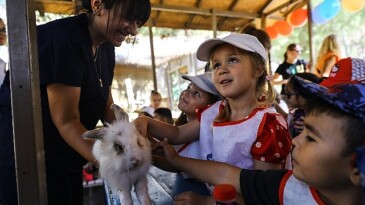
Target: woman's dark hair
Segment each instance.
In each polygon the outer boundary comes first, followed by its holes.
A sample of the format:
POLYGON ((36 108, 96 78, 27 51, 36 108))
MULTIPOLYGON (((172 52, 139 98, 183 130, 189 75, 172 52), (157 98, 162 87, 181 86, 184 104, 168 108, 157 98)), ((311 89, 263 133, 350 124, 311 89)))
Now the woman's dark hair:
POLYGON ((306 107, 306 115, 308 116, 310 115, 317 116, 320 114, 324 114, 333 118, 335 118, 343 121, 341 129, 346 141, 346 144, 343 153, 344 156, 348 156, 356 151, 358 147, 362 146, 365 139, 365 125, 358 119, 342 111, 338 108, 329 103, 328 103, 321 99, 316 97, 312 97, 314 98, 310 99, 306 107))
MULTIPOLYGON (((119 8, 119 12, 116 8, 115 12, 119 13, 121 16, 121 18, 125 18, 130 21, 135 21, 139 22, 138 25, 140 27, 147 22, 151 12, 151 5, 149 0, 102 0, 103 5, 107 9, 111 9, 112 7, 119 8)), ((82 0, 82 6, 84 10, 89 13, 93 12, 91 5, 91 0, 82 0)))
POLYGON ((287 51, 294 51, 296 48, 298 44, 294 43, 292 43, 288 45, 287 48, 287 49, 284 54, 284 63, 287 59, 287 51))

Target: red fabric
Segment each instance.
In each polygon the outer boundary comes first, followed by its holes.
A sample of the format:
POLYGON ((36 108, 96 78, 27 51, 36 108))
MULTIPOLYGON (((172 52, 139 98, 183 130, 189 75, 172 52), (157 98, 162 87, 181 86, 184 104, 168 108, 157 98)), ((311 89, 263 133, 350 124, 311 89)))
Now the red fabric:
POLYGON ((88 173, 84 168, 83 170, 83 175, 84 181, 87 181, 88 182, 93 180, 93 176, 92 173, 88 173))
POLYGON ((201 119, 201 116, 204 111, 208 109, 211 105, 207 105, 207 106, 195 109, 195 111, 197 118, 199 121, 200 123, 201 119))
POLYGON ((319 205, 325 205, 325 202, 319 197, 318 193, 314 188, 310 187, 310 189, 311 193, 315 200, 318 204, 319 205))
POLYGON ((280 163, 285 166, 286 157, 290 154, 291 146, 291 139, 288 131, 287 124, 283 117, 279 114, 270 113, 266 113, 263 118, 258 131, 257 138, 253 145, 251 149, 251 153, 254 159, 261 161, 272 163, 280 163), (281 124, 280 121, 285 123, 285 125, 281 124), (279 122, 278 118, 281 118, 279 122))

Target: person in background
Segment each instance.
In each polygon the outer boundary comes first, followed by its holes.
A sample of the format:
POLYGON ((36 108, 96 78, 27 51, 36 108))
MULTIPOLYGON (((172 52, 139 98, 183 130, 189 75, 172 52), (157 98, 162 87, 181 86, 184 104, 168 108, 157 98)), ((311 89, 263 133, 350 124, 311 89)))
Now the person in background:
POLYGON ((326 37, 325 38, 322 43, 317 59, 315 66, 314 72, 317 76, 322 77, 328 77, 332 67, 341 57, 341 52, 337 37, 335 34, 331 34, 326 37))
POLYGON ((148 112, 151 110, 148 110, 147 106, 142 107, 141 109, 133 111, 136 113, 138 113, 138 117, 145 116, 152 118, 153 118, 153 113, 152 115, 148 112))
POLYGON ((153 117, 155 109, 159 108, 161 104, 162 100, 161 94, 158 92, 154 90, 151 91, 150 102, 150 104, 151 105, 142 107, 142 111, 143 110, 149 114, 149 115, 153 117))
POLYGON ((224 163, 180 157, 172 146, 168 145, 166 138, 162 143, 166 158, 175 167, 203 181, 213 184, 233 184, 238 192, 242 193, 245 204, 306 204, 361 205, 365 204, 365 105, 362 101, 365 97, 365 86, 364 81, 365 75, 365 61, 358 59, 349 59, 340 68, 340 73, 336 72, 338 68, 332 69, 334 78, 323 81, 321 85, 306 81, 294 75, 294 85, 300 95, 306 96, 309 101, 306 110, 307 115, 305 119, 303 132, 293 140, 292 154, 293 160, 293 170, 270 170, 266 171, 241 169, 224 163))
POLYGON ((172 118, 172 114, 170 109, 168 108, 164 108, 160 107, 160 108, 155 109, 154 114, 154 119, 170 124, 174 124, 174 119, 172 118))
MULTIPOLYGON (((5 46, 7 41, 7 37, 6 26, 2 18, 0 18, 0 46, 5 46)), ((4 57, 0 56, 0 87, 5 77, 6 69, 6 62, 2 58, 4 57)))
MULTIPOLYGON (((220 161, 243 168, 254 169, 280 169, 285 167, 288 158, 291 144, 286 122, 284 118, 269 107, 275 98, 271 85, 266 79, 267 73, 266 66, 267 54, 265 49, 255 36, 244 34, 231 34, 223 38, 216 38, 207 40, 200 45, 197 52, 197 59, 204 61, 209 61, 213 71, 212 77, 215 87, 224 99, 199 112, 199 118, 180 127, 169 126, 144 117, 137 118, 135 122, 137 127, 144 136, 152 135, 160 140, 167 138, 174 144, 188 143, 197 141, 198 150, 197 159, 220 161)), ((177 196, 185 202, 198 202, 212 203, 213 197, 203 197, 187 191, 177 196)))
POLYGON ((305 72, 306 70, 306 64, 304 60, 300 59, 299 58, 302 51, 302 49, 300 45, 292 43, 293 44, 288 45, 288 46, 284 55, 284 61, 283 63, 279 65, 274 74, 273 79, 272 81, 274 85, 282 85, 282 88, 280 93, 282 96, 283 100, 287 101, 286 100, 285 96, 285 87, 287 82, 291 75, 298 73, 305 72), (282 79, 280 81, 279 78, 281 75, 282 79))
MULTIPOLYGON (((135 36, 138 30, 149 18, 151 11, 150 0, 82 0, 82 13, 73 16, 52 21, 37 27, 40 88, 41 98, 46 174, 48 205, 78 205, 83 204, 83 198, 82 169, 87 161, 97 163, 92 154, 93 142, 81 139, 82 133, 95 128, 99 120, 110 123, 115 120, 114 113, 110 110, 113 100, 111 93, 111 87, 115 65, 115 47, 119 47, 128 36, 135 36)), ((9 73, 8 71, 0 92, 0 204, 17 204, 12 125, 9 73)))
POLYGON ((306 98, 298 93, 297 89, 294 86, 294 80, 293 76, 297 76, 302 78, 308 81, 319 84, 321 82, 321 78, 318 78, 315 74, 311 73, 298 73, 291 76, 287 84, 285 93, 286 93, 288 104, 290 105, 290 109, 288 114, 286 114, 286 118, 288 122, 289 126, 289 131, 291 135, 292 139, 293 138, 299 135, 302 131, 304 127, 303 120, 304 122, 305 112, 305 108, 308 102, 306 98))

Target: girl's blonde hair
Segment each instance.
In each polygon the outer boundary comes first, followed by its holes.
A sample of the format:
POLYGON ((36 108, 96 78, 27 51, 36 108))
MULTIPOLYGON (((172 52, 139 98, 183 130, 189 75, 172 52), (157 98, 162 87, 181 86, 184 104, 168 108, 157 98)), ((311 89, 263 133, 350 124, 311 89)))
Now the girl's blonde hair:
POLYGON ((340 47, 338 43, 337 36, 334 34, 330 34, 332 35, 329 35, 324 39, 322 44, 317 58, 317 63, 321 58, 321 57, 325 55, 330 52, 337 53, 335 54, 340 55, 341 51, 340 52, 340 47))
MULTIPOLYGON (((275 99, 275 95, 274 89, 271 83, 267 80, 268 70, 266 60, 261 57, 258 53, 248 51, 237 48, 235 48, 238 55, 243 56, 248 56, 250 59, 252 67, 258 70, 257 71, 262 72, 258 78, 257 76, 257 81, 255 91, 256 103, 257 107, 264 107, 271 106, 275 99)), ((222 109, 215 120, 217 122, 221 122, 228 121, 231 111, 229 104, 227 103, 223 110, 222 109)), ((217 48, 217 47, 211 51, 211 56, 213 56, 214 52, 217 48)), ((254 75, 251 77, 255 77, 256 72, 253 72, 254 75)), ((210 64, 212 65, 212 61, 210 64)))

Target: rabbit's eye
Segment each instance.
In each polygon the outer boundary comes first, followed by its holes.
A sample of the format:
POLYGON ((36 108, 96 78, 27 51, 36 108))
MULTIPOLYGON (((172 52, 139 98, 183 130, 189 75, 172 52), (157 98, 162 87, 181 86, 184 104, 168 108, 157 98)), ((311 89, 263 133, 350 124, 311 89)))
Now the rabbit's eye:
POLYGON ((123 154, 124 152, 124 146, 118 144, 114 144, 114 149, 116 150, 117 154, 123 154))

